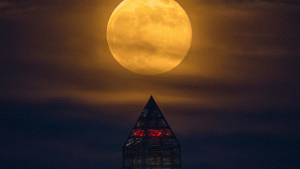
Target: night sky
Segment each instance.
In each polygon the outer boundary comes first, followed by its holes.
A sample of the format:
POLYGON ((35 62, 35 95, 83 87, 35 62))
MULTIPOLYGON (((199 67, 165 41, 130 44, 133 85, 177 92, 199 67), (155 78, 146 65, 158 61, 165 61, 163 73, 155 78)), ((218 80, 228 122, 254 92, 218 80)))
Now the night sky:
POLYGON ((299 141, 300 117, 299 111, 300 105, 300 0, 177 0, 189 16, 192 25, 193 35, 190 51, 180 65, 168 72, 157 75, 143 75, 134 73, 122 67, 114 58, 110 52, 106 38, 107 23, 113 11, 123 1, 117 0, 5 0, 0 2, 0 168, 7 169, 61 169, 66 168, 79 169, 83 168, 122 169, 122 147, 149 98, 153 96, 181 145, 182 149, 182 169, 241 169, 276 168, 293 169, 300 168, 300 145, 299 141))

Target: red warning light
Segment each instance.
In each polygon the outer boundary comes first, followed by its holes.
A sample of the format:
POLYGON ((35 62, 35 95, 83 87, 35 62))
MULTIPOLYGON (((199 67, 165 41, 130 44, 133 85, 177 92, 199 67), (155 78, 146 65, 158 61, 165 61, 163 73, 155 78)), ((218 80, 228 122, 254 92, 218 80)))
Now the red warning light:
MULTIPOLYGON (((148 135, 154 137, 159 137, 164 135, 167 136, 171 136, 172 134, 170 130, 169 129, 163 130, 162 129, 160 130, 149 129, 148 131, 148 135)), ((142 130, 138 129, 140 130, 133 130, 133 132, 132 132, 134 136, 142 137, 145 136, 145 132, 146 131, 142 130)))
POLYGON ((133 132, 134 136, 139 136, 140 137, 145 136, 144 130, 134 130, 133 132))
POLYGON ((167 136, 171 136, 172 135, 170 130, 167 129, 164 134, 167 136))
POLYGON ((162 130, 154 130, 150 129, 149 131, 149 135, 152 136, 162 136, 163 132, 162 134, 162 130))

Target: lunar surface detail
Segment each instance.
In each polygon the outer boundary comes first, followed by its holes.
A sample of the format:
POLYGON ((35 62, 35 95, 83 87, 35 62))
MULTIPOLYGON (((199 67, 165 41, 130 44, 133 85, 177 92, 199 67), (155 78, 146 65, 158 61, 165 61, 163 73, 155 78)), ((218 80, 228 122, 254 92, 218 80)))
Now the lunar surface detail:
POLYGON ((109 20, 107 28, 107 39, 110 50, 115 59, 124 67, 129 70, 136 73, 149 75, 160 74, 169 71, 179 65, 186 56, 191 44, 192 34, 191 23, 185 11, 178 3, 173 0, 124 0, 114 11, 109 20))

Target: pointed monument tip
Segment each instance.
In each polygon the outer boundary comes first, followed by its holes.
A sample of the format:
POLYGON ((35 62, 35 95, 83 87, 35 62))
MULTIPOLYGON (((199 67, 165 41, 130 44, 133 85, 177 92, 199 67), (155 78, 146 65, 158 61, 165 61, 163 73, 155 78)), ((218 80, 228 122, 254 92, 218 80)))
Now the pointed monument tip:
POLYGON ((155 103, 153 96, 151 94, 149 101, 147 102, 154 102, 155 103))
POLYGON ((146 106, 146 107, 150 107, 157 106, 155 101, 154 100, 153 96, 151 95, 149 100, 146 106))

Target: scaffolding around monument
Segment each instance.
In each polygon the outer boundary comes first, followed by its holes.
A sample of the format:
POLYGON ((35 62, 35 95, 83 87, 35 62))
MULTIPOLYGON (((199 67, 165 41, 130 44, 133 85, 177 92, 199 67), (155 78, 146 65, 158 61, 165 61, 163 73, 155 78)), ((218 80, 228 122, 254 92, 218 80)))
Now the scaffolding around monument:
POLYGON ((143 110, 134 127, 123 147, 123 169, 181 169, 181 150, 180 145, 159 108, 155 102, 152 96, 151 96, 147 104, 143 110))

